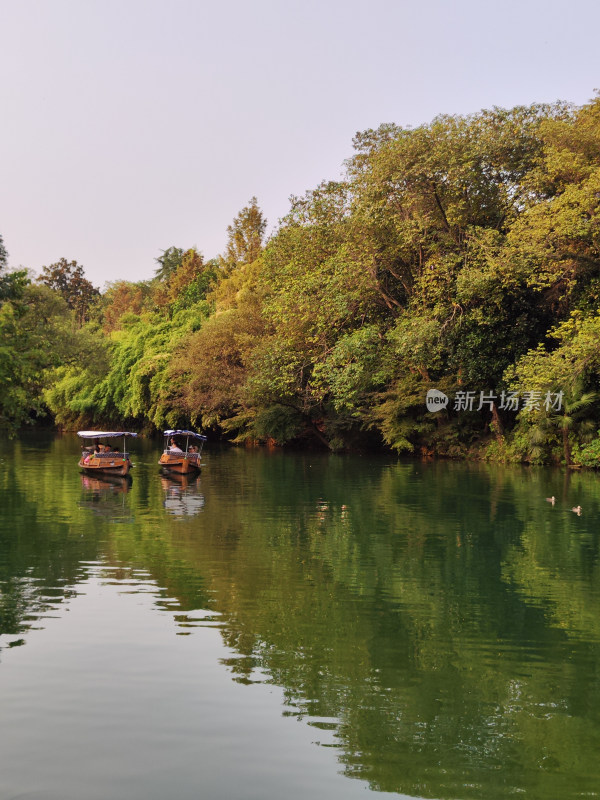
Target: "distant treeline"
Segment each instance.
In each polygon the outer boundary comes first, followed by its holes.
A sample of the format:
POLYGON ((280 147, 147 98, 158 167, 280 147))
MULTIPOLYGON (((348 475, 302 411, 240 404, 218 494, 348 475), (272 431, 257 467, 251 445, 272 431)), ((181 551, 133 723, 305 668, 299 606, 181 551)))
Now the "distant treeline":
POLYGON ((170 247, 159 257, 154 279, 142 282, 116 281, 101 293, 87 281, 78 262, 64 260, 44 268, 38 280, 6 271, 7 254, 0 238, 0 424, 12 429, 45 416, 63 427, 117 425, 142 430, 189 424, 228 440, 326 447, 332 449, 384 447, 417 454, 596 466, 600 449, 600 97, 579 109, 562 103, 486 111, 470 116, 442 116, 418 128, 404 129, 390 123, 356 135, 343 181, 324 183, 296 199, 272 236, 265 242, 266 222, 255 198, 232 220, 225 254, 207 261, 198 250, 170 247), (449 397, 446 408, 431 413, 424 400, 432 388, 449 397))

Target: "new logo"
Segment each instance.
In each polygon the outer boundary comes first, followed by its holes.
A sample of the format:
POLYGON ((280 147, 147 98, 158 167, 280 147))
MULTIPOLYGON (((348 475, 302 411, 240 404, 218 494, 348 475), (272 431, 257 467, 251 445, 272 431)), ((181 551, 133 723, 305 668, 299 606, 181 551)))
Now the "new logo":
POLYGON ((431 389, 427 391, 426 402, 427 410, 431 412, 436 412, 442 410, 447 406, 449 398, 442 392, 436 389, 431 389))

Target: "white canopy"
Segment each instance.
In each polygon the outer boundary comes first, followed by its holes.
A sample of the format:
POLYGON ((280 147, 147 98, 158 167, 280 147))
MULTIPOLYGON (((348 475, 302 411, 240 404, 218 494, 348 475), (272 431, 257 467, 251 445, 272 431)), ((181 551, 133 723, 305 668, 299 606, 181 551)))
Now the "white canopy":
POLYGON ((207 437, 201 434, 192 431, 186 430, 177 429, 173 430, 165 430, 163 434, 165 437, 170 436, 177 435, 188 436, 205 441, 207 437))
POLYGON ((89 439, 114 438, 123 436, 126 437, 137 437, 138 433, 122 431, 120 432, 108 431, 110 432, 102 431, 78 431, 77 435, 82 438, 89 439))

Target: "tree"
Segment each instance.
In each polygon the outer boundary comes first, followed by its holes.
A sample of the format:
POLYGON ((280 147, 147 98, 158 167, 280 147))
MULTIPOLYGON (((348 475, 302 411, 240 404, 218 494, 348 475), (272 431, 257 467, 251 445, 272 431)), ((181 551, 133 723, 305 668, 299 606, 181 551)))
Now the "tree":
POLYGON ((68 262, 64 257, 57 262, 42 268, 42 275, 37 279, 59 293, 65 300, 69 308, 75 312, 77 321, 80 326, 88 320, 90 307, 95 299, 100 296, 100 291, 95 287, 84 276, 83 267, 75 261, 68 262))
MULTIPOLYGON (((173 417, 199 419, 243 439, 316 439, 333 449, 353 445, 367 435, 395 449, 460 456, 490 443, 488 457, 533 458, 532 442, 543 427, 546 438, 538 460, 571 459, 587 435, 588 421, 600 422, 589 397, 600 391, 600 129, 600 98, 579 110, 560 104, 486 110, 470 116, 441 116, 413 130, 388 125, 356 135, 354 154, 341 181, 323 183, 292 202, 276 233, 265 244, 266 222, 254 196, 228 227, 226 251, 216 260, 205 262, 198 250, 169 247, 157 260, 156 278, 147 285, 121 284, 108 291, 103 305, 105 330, 110 340, 105 381, 91 375, 84 387, 75 369, 61 384, 72 413, 89 410, 158 424, 173 417), (500 397, 502 391, 565 393, 565 412, 548 421, 501 404, 469 415, 456 408, 431 416, 423 400, 431 387, 445 392, 484 391, 500 397), (582 382, 577 394, 568 395, 578 377, 582 382)), ((71 286, 66 261, 52 280, 68 299, 71 286)))
POLYGON ((248 410, 246 394, 246 382, 252 360, 254 344, 263 337, 264 325, 258 300, 255 295, 248 295, 240 305, 212 317, 204 323, 199 330, 187 336, 175 350, 168 373, 172 387, 178 387, 175 406, 184 417, 201 421, 202 426, 214 426, 229 422, 230 430, 241 430, 244 426, 248 410))
POLYGON ((166 308, 172 314, 205 300, 207 294, 217 279, 217 268, 214 260, 205 263, 202 254, 192 247, 178 257, 178 264, 172 263, 167 274, 155 288, 153 296, 154 303, 161 308, 166 308))
MULTIPOLYGON (((599 399, 597 393, 583 390, 580 382, 562 392, 560 410, 549 410, 546 414, 540 413, 530 414, 531 419, 526 430, 527 456, 534 462, 540 463, 548 460, 548 456, 557 455, 561 446, 565 466, 572 466, 573 445, 587 444, 593 440, 597 425, 590 417, 594 414, 593 404, 599 399)), ((521 428, 525 424, 522 419, 521 428)), ((522 411, 521 416, 526 413, 522 411)))
POLYGON ((265 439, 266 423, 276 424, 278 435, 272 437, 281 442, 284 429, 288 439, 305 435, 335 449, 341 446, 344 426, 357 428, 360 414, 357 404, 358 396, 364 402, 371 381, 365 363, 370 362, 374 328, 365 336, 351 334, 378 320, 385 305, 379 303, 379 293, 371 271, 370 241, 362 238, 358 226, 353 229, 350 214, 348 184, 341 182, 327 182, 300 198, 293 198, 291 211, 284 219, 278 232, 268 243, 261 258, 257 286, 263 297, 263 313, 268 332, 257 345, 248 382, 249 396, 258 414, 254 428, 265 439), (368 343, 364 353, 359 352, 368 343))
POLYGON ((140 282, 134 283, 122 280, 109 284, 102 297, 103 330, 106 334, 120 327, 121 318, 126 314, 132 314, 139 315, 149 302, 151 291, 150 284, 146 282, 140 282))
POLYGON ((1 274, 8 268, 8 254, 3 241, 2 235, 0 233, 0 302, 7 300, 16 299, 22 296, 25 287, 29 282, 26 271, 17 271, 6 274, 1 274))
POLYGON ((7 264, 8 254, 4 245, 3 238, 0 233, 0 272, 6 268, 7 264))
POLYGON ((571 465, 573 445, 590 439, 597 426, 598 414, 595 406, 600 385, 600 315, 586 317, 576 310, 572 316, 547 334, 555 343, 548 350, 541 344, 520 358, 515 365, 506 370, 505 381, 514 392, 537 392, 538 402, 519 413, 513 437, 515 451, 523 457, 541 463, 561 454, 566 464, 571 465), (552 398, 561 397, 560 408, 554 408, 555 403, 544 402, 548 392, 552 398))
POLYGON ((163 251, 162 255, 154 260, 160 265, 155 272, 155 277, 160 281, 167 281, 171 276, 180 266, 186 251, 181 248, 172 246, 163 251))
POLYGON ((586 295, 597 277, 600 267, 600 210, 598 203, 600 188, 600 97, 570 117, 561 119, 548 118, 540 127, 540 141, 542 148, 538 162, 528 177, 527 184, 533 199, 512 228, 507 238, 504 260, 514 273, 541 295, 542 302, 555 314, 566 314, 581 297, 586 295))
POLYGON ((49 370, 60 365, 69 355, 74 340, 71 315, 63 299, 44 285, 29 284, 25 287, 21 299, 3 302, 0 306, 0 427, 14 429, 45 413, 42 396, 49 379, 49 370))
POLYGON ((244 207, 235 218, 232 224, 227 229, 228 238, 226 251, 224 260, 227 267, 232 268, 238 265, 251 263, 257 259, 262 249, 264 235, 266 231, 267 222, 258 206, 257 197, 252 197, 248 206, 244 207))

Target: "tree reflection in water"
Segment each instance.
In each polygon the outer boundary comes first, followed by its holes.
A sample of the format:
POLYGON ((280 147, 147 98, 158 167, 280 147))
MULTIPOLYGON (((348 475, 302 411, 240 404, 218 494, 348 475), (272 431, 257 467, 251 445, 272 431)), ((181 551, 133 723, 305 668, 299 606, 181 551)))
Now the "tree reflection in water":
POLYGON ((395 460, 235 451, 213 453, 200 481, 173 481, 156 474, 154 457, 139 465, 132 485, 98 487, 73 478, 71 455, 63 470, 59 443, 32 467, 16 445, 0 480, 0 571, 4 644, 18 640, 54 591, 55 604, 76 588, 90 563, 113 564, 153 581, 165 597, 155 603, 184 620, 188 634, 208 624, 218 626, 230 654, 223 662, 239 684, 272 683, 284 688, 285 710, 318 730, 320 744, 334 747, 346 774, 367 780, 373 789, 432 798, 504 798, 514 792, 533 798, 594 796, 600 782, 598 754, 600 726, 600 483, 594 473, 567 475, 559 471, 445 463, 402 463, 395 460), (110 526, 125 503, 131 524, 110 526), (570 510, 579 504, 586 510, 580 517, 570 510), (107 506, 109 513, 89 513, 107 506))

